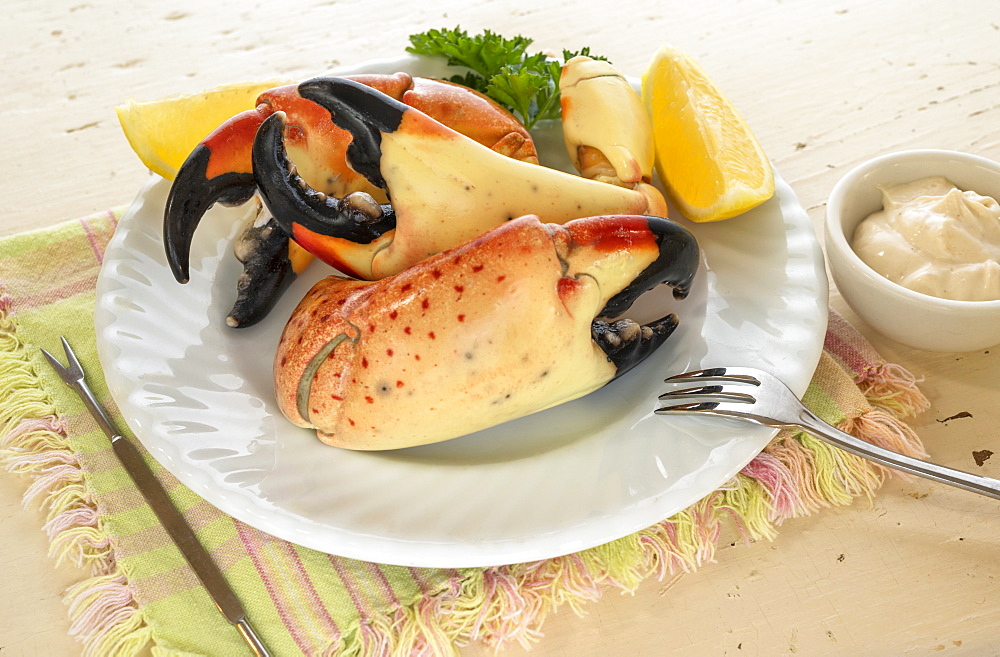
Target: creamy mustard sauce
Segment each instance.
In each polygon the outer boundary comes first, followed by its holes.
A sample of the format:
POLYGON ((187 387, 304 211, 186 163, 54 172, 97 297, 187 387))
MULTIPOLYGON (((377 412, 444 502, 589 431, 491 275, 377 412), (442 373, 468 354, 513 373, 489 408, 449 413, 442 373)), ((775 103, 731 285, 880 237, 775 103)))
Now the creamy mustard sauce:
POLYGON ((872 214, 860 223, 854 234, 852 247, 862 260, 878 273, 896 283, 914 291, 942 298, 967 301, 1000 300, 1000 204, 993 198, 958 189, 951 181, 939 175, 893 186, 879 187, 883 197, 883 210, 872 214))

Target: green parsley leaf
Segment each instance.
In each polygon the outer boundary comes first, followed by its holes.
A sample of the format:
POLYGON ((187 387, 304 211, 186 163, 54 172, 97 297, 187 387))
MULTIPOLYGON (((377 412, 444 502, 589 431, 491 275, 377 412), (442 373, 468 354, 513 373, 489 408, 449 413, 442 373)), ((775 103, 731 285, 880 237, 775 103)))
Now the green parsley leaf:
POLYGON ((418 54, 447 57, 449 65, 465 66, 486 79, 505 66, 515 65, 520 62, 531 40, 520 36, 509 39, 503 37, 488 30, 471 38, 466 31, 457 27, 453 29, 431 30, 425 33, 410 36, 411 46, 406 50, 418 54))
POLYGON ((541 53, 527 54, 527 48, 534 40, 521 36, 507 38, 485 29, 480 35, 471 36, 459 27, 451 29, 434 29, 410 36, 411 45, 406 51, 421 55, 445 57, 451 66, 462 66, 470 70, 461 75, 454 75, 451 80, 486 94, 515 114, 529 129, 541 120, 560 118, 559 81, 562 64, 578 54, 600 59, 606 58, 591 55, 588 47, 575 52, 563 49, 563 62, 553 59, 541 53))

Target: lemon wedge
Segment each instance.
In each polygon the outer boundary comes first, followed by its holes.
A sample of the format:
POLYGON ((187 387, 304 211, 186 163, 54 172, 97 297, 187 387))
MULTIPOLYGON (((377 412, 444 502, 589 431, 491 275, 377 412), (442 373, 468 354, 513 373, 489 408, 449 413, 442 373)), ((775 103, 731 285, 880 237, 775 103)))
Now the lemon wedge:
POLYGON ((719 221, 736 216, 766 201, 774 194, 773 169, 757 139, 735 108, 695 60, 681 51, 667 44, 654 55, 642 79, 642 97, 653 124, 657 174, 668 195, 686 217, 697 222, 719 221))
POLYGON ((153 101, 128 100, 115 108, 120 123, 129 143, 142 162, 152 171, 171 181, 180 166, 197 144, 223 122, 237 113, 254 108, 259 94, 269 88, 291 83, 285 79, 227 84, 197 93, 173 96, 153 101))

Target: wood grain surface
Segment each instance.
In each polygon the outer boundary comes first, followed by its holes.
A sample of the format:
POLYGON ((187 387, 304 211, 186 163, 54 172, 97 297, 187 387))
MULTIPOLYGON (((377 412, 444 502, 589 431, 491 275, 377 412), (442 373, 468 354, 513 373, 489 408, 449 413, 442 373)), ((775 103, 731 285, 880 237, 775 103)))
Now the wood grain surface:
MULTIPOLYGON (((80 0, 6 0, 1 45, 5 94, 0 171, 0 234, 11 234, 128 203, 148 176, 119 130, 112 107, 130 96, 146 100, 239 80, 311 76, 335 65, 402 54, 410 32, 453 25, 533 36, 541 49, 592 47, 629 74, 640 75, 659 44, 670 42, 692 53, 738 107, 819 230, 829 189, 854 165, 877 154, 918 147, 955 149, 1000 160, 1000 3, 993 1, 748 0, 725 2, 485 2, 455 6, 436 0, 403 4, 387 0, 263 3, 174 1, 117 3, 80 0)), ((609 591, 580 617, 565 609, 549 618, 531 656, 1000 655, 1000 503, 922 481, 893 478, 874 500, 785 523, 776 541, 747 544, 728 536, 714 564, 670 581, 648 581, 632 596, 609 591)), ((887 359, 901 364, 921 378, 933 408, 912 422, 937 462, 1000 478, 1000 347, 967 354, 918 352, 880 337, 855 317, 833 289, 830 303, 862 330, 887 359), (972 452, 985 448, 998 454, 977 466, 972 452)), ((80 647, 70 637, 60 593, 82 573, 48 558, 41 510, 20 506, 28 481, 3 473, 0 486, 0 656, 80 655, 80 647)), ((492 654, 477 645, 462 649, 467 657, 492 654)), ((515 646, 499 654, 522 655, 525 649, 515 646)))

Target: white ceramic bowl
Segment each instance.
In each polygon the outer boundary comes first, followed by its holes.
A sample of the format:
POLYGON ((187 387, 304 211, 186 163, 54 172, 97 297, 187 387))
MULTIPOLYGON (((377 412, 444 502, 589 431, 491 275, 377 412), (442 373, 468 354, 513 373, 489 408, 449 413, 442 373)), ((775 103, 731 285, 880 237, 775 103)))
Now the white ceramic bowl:
POLYGON ((934 175, 945 176, 960 188, 1000 199, 1000 164, 978 156, 946 150, 912 150, 889 154, 872 159, 851 170, 833 188, 827 203, 825 237, 828 261, 834 281, 841 294, 854 311, 880 333, 903 344, 930 351, 973 351, 1000 344, 1000 301, 953 301, 914 292, 890 281, 874 271, 855 254, 849 242, 858 223, 870 214, 882 209, 881 194, 876 186, 903 183, 934 175))

